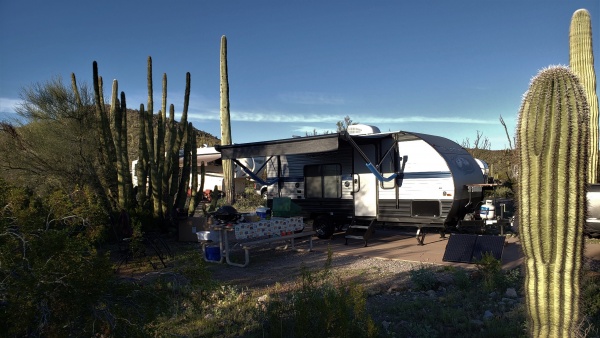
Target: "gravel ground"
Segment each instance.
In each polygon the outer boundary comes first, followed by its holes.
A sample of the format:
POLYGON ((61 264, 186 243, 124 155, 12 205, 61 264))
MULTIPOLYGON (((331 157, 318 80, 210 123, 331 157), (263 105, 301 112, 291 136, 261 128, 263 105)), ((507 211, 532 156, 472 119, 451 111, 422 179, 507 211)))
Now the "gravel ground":
MULTIPOLYGON (((327 262, 327 252, 319 251, 301 251, 274 249, 251 250, 251 259, 249 267, 243 268, 221 264, 207 264, 214 278, 225 283, 254 290, 266 289, 275 285, 290 286, 300 277, 304 268, 314 272, 322 270, 327 262)), ((398 260, 383 259, 336 254, 332 254, 331 269, 335 274, 347 280, 351 280, 362 284, 369 294, 378 294, 408 281, 409 272, 425 264, 398 260)), ((243 257, 236 257, 240 262, 243 257)))

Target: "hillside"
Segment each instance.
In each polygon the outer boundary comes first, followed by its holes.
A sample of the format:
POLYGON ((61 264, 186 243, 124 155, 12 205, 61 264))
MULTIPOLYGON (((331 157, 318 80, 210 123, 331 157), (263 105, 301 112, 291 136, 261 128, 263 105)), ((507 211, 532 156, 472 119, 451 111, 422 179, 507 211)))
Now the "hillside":
MULTIPOLYGON (((128 140, 129 148, 128 146, 129 156, 130 160, 134 160, 138 158, 139 144, 139 110, 135 110, 127 109, 127 116, 128 140)), ((198 146, 201 147, 205 144, 208 146, 213 146, 219 144, 221 140, 211 134, 204 131, 198 129, 194 126, 197 134, 196 141, 198 146)), ((156 127, 157 119, 157 115, 154 115, 154 124, 156 127)))

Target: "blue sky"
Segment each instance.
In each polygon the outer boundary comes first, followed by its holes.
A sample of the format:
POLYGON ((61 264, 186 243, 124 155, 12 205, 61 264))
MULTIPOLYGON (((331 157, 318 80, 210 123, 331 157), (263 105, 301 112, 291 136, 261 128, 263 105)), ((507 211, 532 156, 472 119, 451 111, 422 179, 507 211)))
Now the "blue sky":
POLYGON ((505 149, 509 144, 499 120, 502 114, 512 138, 521 101, 532 77, 545 66, 569 63, 569 24, 574 10, 585 7, 592 16, 596 73, 600 72, 600 2, 584 0, 513 0, 330 1, 112 1, 58 1, 0 0, 0 119, 10 118, 23 88, 58 77, 68 84, 73 72, 80 83, 92 84, 92 63, 96 60, 105 83, 105 98, 110 99, 109 84, 117 78, 120 90, 125 92, 129 108, 137 109, 142 102, 146 106, 146 59, 153 57, 155 107, 160 106, 162 73, 168 75, 168 104, 174 104, 177 120, 181 116, 186 71, 191 73, 190 121, 198 128, 220 137, 219 112, 219 52, 221 35, 227 35, 230 96, 233 143, 242 143, 278 139, 335 129, 336 122, 349 115, 354 122, 376 125, 383 131, 401 130, 439 135, 461 143, 468 138, 472 143, 479 130, 491 143, 492 149, 505 149))

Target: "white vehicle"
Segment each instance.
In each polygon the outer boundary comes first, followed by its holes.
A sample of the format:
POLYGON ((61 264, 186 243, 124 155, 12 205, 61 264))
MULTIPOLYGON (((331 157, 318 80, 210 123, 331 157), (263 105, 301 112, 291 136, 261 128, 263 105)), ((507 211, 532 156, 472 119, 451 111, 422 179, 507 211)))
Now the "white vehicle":
MULTIPOLYGON (((205 167, 205 177, 204 190, 214 190, 215 187, 222 191, 223 189, 223 175, 221 157, 221 153, 216 151, 214 147, 197 148, 197 160, 198 172, 200 172, 200 167, 203 163, 205 167)), ((244 191, 247 181, 250 180, 250 176, 236 164, 234 164, 234 178, 236 189, 236 193, 240 193, 244 191)), ((243 165, 254 173, 259 174, 263 168, 264 162, 264 158, 244 158, 239 160, 243 165)), ((137 159, 132 162, 132 181, 134 187, 138 185, 136 171, 137 159)), ((179 162, 180 168, 183 166, 183 154, 180 154, 179 162)), ((198 173, 198 184, 200 184, 201 177, 198 173)))
POLYGON ((359 221, 372 225, 377 222, 393 225, 414 225, 420 229, 430 227, 444 229, 455 226, 467 213, 475 212, 483 197, 483 188, 487 182, 487 164, 482 161, 477 161, 462 147, 453 141, 442 137, 418 133, 402 131, 379 133, 377 128, 366 128, 354 127, 355 133, 345 132, 305 137, 216 147, 224 158, 232 159, 264 156, 267 168, 265 181, 252 177, 258 182, 268 185, 268 200, 271 205, 273 198, 286 197, 302 208, 304 218, 313 219, 314 228, 321 237, 329 237, 342 224, 359 221))

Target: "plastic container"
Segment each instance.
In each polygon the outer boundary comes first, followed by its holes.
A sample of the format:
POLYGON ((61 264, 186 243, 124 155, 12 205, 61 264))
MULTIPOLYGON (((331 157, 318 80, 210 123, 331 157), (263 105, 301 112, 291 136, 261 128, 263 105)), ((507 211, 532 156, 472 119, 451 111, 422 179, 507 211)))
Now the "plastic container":
POLYGON ((495 218, 495 207, 492 200, 486 200, 484 205, 481 206, 480 211, 480 215, 481 219, 486 220, 495 218))
POLYGON ((260 207, 256 209, 256 215, 260 217, 260 219, 267 219, 270 213, 270 209, 265 207, 260 207))
POLYGON ((200 232, 196 232, 197 237, 199 242, 209 241, 214 242, 220 242, 220 237, 219 232, 215 231, 198 231, 200 232))
POLYGON ((220 261, 221 258, 220 249, 218 246, 206 246, 205 249, 205 256, 207 260, 214 261, 220 261))

